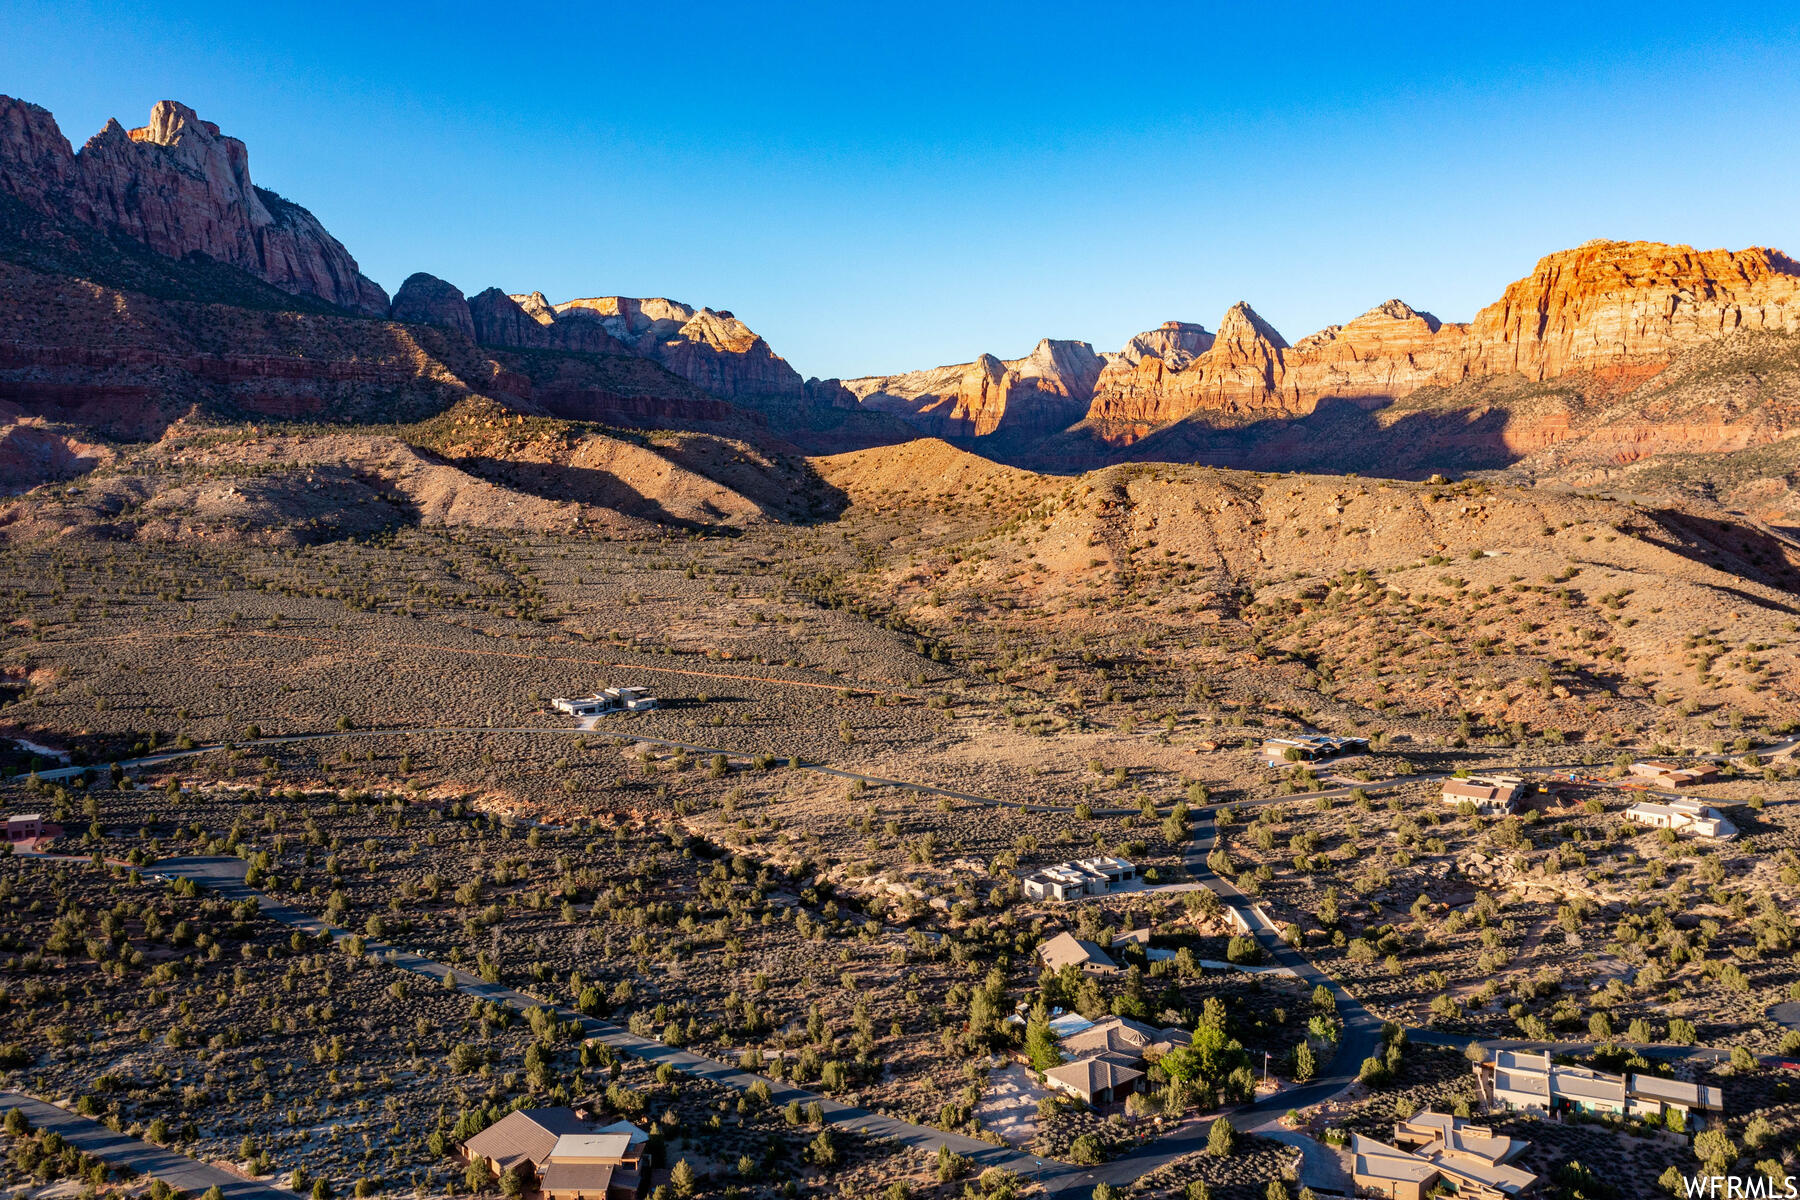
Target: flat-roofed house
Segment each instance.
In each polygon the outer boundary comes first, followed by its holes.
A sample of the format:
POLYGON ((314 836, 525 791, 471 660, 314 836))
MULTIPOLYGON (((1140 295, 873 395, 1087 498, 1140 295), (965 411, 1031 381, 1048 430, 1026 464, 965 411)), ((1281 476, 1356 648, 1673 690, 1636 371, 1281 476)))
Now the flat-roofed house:
POLYGON ((1138 878, 1137 867, 1129 861, 1110 856, 1098 856, 1054 865, 1023 875, 1020 889, 1027 898, 1066 901, 1089 895, 1102 895, 1138 878))
POLYGON ((1537 1182, 1536 1175, 1508 1163, 1526 1144, 1519 1140, 1494 1134, 1491 1130, 1445 1114, 1426 1112, 1395 1125, 1393 1146, 1358 1135, 1355 1139, 1353 1174, 1358 1187, 1399 1200, 1420 1200, 1433 1189, 1476 1200, 1505 1200, 1530 1194, 1537 1182))
POLYGON ((1369 739, 1318 734, 1298 734, 1300 735, 1266 738, 1261 745, 1261 753, 1268 762, 1275 763, 1285 761, 1319 761, 1349 754, 1367 753, 1370 747, 1369 739))
POLYGON ((1673 1124, 1668 1120, 1671 1113, 1679 1115, 1683 1128, 1696 1121, 1705 1125, 1709 1115, 1723 1113, 1723 1092, 1719 1087, 1635 1073, 1628 1077, 1628 1101, 1632 1115, 1658 1120, 1665 1124, 1673 1124))
POLYGON ((1481 816, 1501 816, 1513 812, 1526 793, 1526 783, 1521 777, 1506 775, 1494 775, 1445 780, 1440 798, 1446 805, 1459 806, 1465 802, 1472 804, 1481 816))
POLYGON ((1547 1112, 1553 1114, 1574 1112, 1602 1116, 1638 1116, 1667 1122, 1671 1111, 1680 1115, 1683 1125, 1697 1119, 1704 1125, 1708 1115, 1723 1112, 1723 1096, 1719 1088, 1640 1074, 1625 1076, 1552 1061, 1547 1053, 1502 1050, 1494 1059, 1477 1065, 1475 1071, 1484 1103, 1496 1108, 1547 1112))
POLYGON ((1702 762, 1687 766, 1667 760, 1647 760, 1633 763, 1628 768, 1630 775, 1667 787, 1678 787, 1707 782, 1717 778, 1719 768, 1711 762, 1702 762))
POLYGON ((1110 973, 1119 970, 1117 963, 1096 943, 1079 939, 1065 931, 1040 944, 1036 952, 1046 967, 1058 971, 1071 964, 1080 966, 1082 970, 1094 973, 1110 973))
POLYGON ((1359 1134, 1352 1135, 1352 1176, 1359 1193, 1387 1197, 1391 1200, 1425 1200, 1428 1191, 1441 1180, 1441 1174, 1434 1165, 1408 1152, 1359 1134))
POLYGON ((45 820, 41 813, 28 813, 26 814, 10 815, 5 818, 5 840, 10 843, 35 840, 45 835, 45 820))
POLYGON ((579 697, 555 697, 550 702, 554 710, 568 715, 580 717, 600 715, 613 711, 615 706, 609 698, 601 694, 597 693, 579 697))
POLYGON ((1097 1056, 1076 1061, 1052 1068, 1044 1073, 1046 1082, 1052 1087, 1080 1098, 1088 1104, 1098 1106, 1118 1102, 1141 1089, 1144 1073, 1109 1056, 1097 1056))
POLYGON ((602 715, 624 711, 647 711, 658 707, 658 700, 644 687, 608 687, 596 692, 582 697, 556 697, 550 702, 553 709, 571 716, 584 717, 602 715))
POLYGON ((634 1143, 629 1132, 571 1134, 560 1137, 539 1170, 543 1200, 635 1200, 644 1193, 649 1173, 643 1169, 642 1143, 634 1143))
POLYGON ((1717 810, 1694 801, 1677 799, 1671 799, 1660 803, 1642 802, 1631 805, 1622 814, 1627 820, 1653 828, 1663 828, 1713 839, 1723 840, 1735 837, 1738 831, 1734 824, 1717 810))
POLYGON ((656 708, 658 704, 657 699, 649 693, 648 689, 641 687, 608 687, 602 694, 614 701, 616 705, 629 711, 645 711, 656 708))

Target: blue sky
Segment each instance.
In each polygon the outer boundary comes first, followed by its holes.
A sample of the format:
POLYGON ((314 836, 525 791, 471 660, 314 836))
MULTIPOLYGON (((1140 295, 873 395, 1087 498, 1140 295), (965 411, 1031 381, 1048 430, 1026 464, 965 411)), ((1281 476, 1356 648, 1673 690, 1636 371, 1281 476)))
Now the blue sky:
POLYGON ((77 146, 111 116, 140 125, 156 99, 179 98, 248 143, 256 181, 310 207, 386 288, 423 269, 473 292, 491 285, 563 299, 592 294, 662 295, 736 312, 804 374, 849 376, 1026 352, 1040 336, 1083 338, 1106 350, 1171 317, 1214 325, 1230 303, 1244 298, 1292 340, 1395 295, 1448 319, 1466 319, 1544 254, 1600 235, 1800 251, 1800 15, 1792 5, 1575 5, 1563 7, 1425 5, 707 5, 17 4, 1 7, 0 90, 44 104, 77 146))

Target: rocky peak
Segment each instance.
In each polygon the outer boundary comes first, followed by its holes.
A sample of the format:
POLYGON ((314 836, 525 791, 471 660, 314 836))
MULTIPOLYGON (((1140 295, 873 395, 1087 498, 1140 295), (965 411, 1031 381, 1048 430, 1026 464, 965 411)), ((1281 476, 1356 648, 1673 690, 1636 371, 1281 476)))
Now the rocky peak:
POLYGON ((509 295, 497 287, 490 287, 467 300, 477 341, 483 345, 525 348, 539 345, 537 339, 542 335, 543 325, 522 307, 517 298, 509 295))
POLYGON ((291 293, 309 295, 373 316, 387 313, 388 297, 358 271, 354 258, 304 209, 252 184, 246 147, 178 102, 162 101, 153 108, 149 124, 129 132, 113 119, 73 155, 48 112, 7 96, 0 99, 0 187, 32 208, 54 218, 70 218, 140 242, 175 259, 198 253, 238 268, 291 293))
POLYGON ((1327 398, 1375 406, 1430 385, 1452 385, 1475 377, 1517 374, 1536 381, 1577 372, 1657 372, 1686 349, 1739 332, 1800 333, 1800 270, 1787 254, 1762 248, 1699 251, 1682 245, 1598 240, 1547 256, 1467 324, 1445 323, 1398 300, 1388 300, 1344 325, 1331 325, 1289 347, 1244 304, 1229 311, 1211 349, 1177 370, 1124 370, 1122 361, 1108 367, 1087 415, 1103 436, 1129 441, 1162 424, 1205 410, 1238 414, 1307 413, 1327 398))
POLYGON ((4 177, 3 187, 33 207, 41 209, 46 193, 60 191, 73 167, 74 152, 50 113, 39 105, 0 95, 0 177, 4 177))
POLYGON ((509 297, 523 312, 540 325, 554 325, 559 314, 540 290, 525 294, 514 294, 509 297))
POLYGON ((1351 324, 1380 320, 1409 321, 1415 320, 1422 321, 1434 332, 1441 327, 1442 322, 1432 314, 1416 310, 1400 299, 1394 298, 1383 302, 1370 309, 1354 320, 1351 324))
POLYGON ((648 355, 651 342, 680 338, 682 328, 696 317, 699 310, 661 297, 637 298, 618 296, 602 296, 569 300, 554 307, 559 316, 575 313, 600 319, 610 333, 639 353, 648 355))
POLYGON ((540 292, 506 295, 483 293, 471 305, 480 341, 490 344, 641 356, 656 362, 721 399, 805 403, 807 394, 803 379, 755 333, 728 311, 693 307, 664 298, 588 297, 553 304, 540 292), (521 318, 535 322, 535 331, 520 324, 521 318))
POLYGON ((1254 343, 1263 343, 1278 350, 1287 349, 1288 344, 1279 332, 1270 325, 1245 301, 1239 301, 1230 308, 1221 320, 1214 344, 1224 343, 1237 347, 1247 347, 1254 343))
POLYGON ((676 336, 692 343, 708 346, 716 350, 734 353, 747 353, 761 338, 728 312, 717 312, 703 307, 679 327, 676 336))
POLYGON ((1214 336, 1201 324, 1170 320, 1154 329, 1136 335, 1125 344, 1118 357, 1134 367, 1145 358, 1155 358, 1171 369, 1180 369, 1213 346, 1214 336))
POLYGON ((1800 325, 1800 274, 1785 254, 1760 248, 1698 251, 1686 245, 1598 240, 1541 258, 1531 275, 1508 286, 1499 301, 1481 310, 1469 326, 1471 367, 1487 373, 1518 372, 1536 380, 1576 370, 1623 364, 1665 362, 1686 345, 1740 330, 1792 331, 1800 325))
POLYGON ((396 293, 388 315, 391 320, 428 324, 450 329, 476 339, 476 327, 471 308, 463 293, 448 282, 420 271, 408 277, 396 293))

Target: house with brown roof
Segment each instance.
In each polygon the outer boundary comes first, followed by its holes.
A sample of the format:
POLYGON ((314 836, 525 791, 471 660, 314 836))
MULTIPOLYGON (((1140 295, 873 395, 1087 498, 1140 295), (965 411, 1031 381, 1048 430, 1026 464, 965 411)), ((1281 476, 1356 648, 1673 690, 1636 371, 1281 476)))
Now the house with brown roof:
POLYGON ((1160 1057, 1177 1047, 1191 1044, 1191 1035, 1184 1030, 1174 1027, 1158 1029, 1130 1019, 1115 1016, 1105 1018, 1088 1028, 1064 1038, 1060 1045, 1067 1056, 1074 1059, 1103 1054, 1119 1055, 1129 1066, 1142 1067, 1150 1056, 1160 1057))
POLYGON ((1506 775, 1491 775, 1445 780, 1440 798, 1445 805, 1458 806, 1469 802, 1481 816, 1502 816, 1513 812, 1526 793, 1526 783, 1521 777, 1506 775))
POLYGON ((1121 1101, 1131 1094, 1141 1090, 1145 1073, 1117 1060, 1110 1055, 1082 1059, 1053 1068, 1044 1073, 1045 1080, 1051 1087, 1077 1097, 1091 1105, 1100 1106, 1121 1101))
POLYGON ((642 1159, 642 1147, 632 1143, 630 1133, 568 1134, 560 1138, 539 1171, 543 1200, 634 1200, 644 1194, 649 1176, 642 1159))
POLYGON ((1080 939, 1065 931, 1041 943, 1037 949, 1038 956, 1046 967, 1059 971, 1067 965, 1078 965, 1082 970, 1093 973, 1111 973, 1119 970, 1118 964, 1096 943, 1080 939))
POLYGON ((1716 779, 1719 772, 1716 764, 1709 762, 1701 762, 1688 766, 1666 760, 1646 760, 1629 764, 1629 773, 1634 777, 1667 787, 1678 787, 1707 782, 1716 779))
POLYGON ((635 1200, 645 1194, 649 1167, 644 1158, 649 1135, 624 1121, 598 1131, 572 1109, 560 1107, 516 1110, 464 1142, 462 1152, 466 1161, 484 1160, 497 1178, 514 1171, 524 1175, 528 1190, 541 1190, 546 1200, 635 1200))

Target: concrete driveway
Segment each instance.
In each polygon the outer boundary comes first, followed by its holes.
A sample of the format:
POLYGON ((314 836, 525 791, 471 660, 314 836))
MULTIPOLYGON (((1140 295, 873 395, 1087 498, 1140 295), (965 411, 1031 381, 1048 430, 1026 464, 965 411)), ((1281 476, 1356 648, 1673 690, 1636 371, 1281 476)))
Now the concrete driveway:
POLYGON ((1011 1145, 1021 1147, 1028 1144, 1037 1131, 1037 1105, 1054 1093, 1037 1083, 1028 1067, 1015 1062, 990 1072, 982 1100, 974 1112, 983 1128, 999 1135, 1011 1145))

